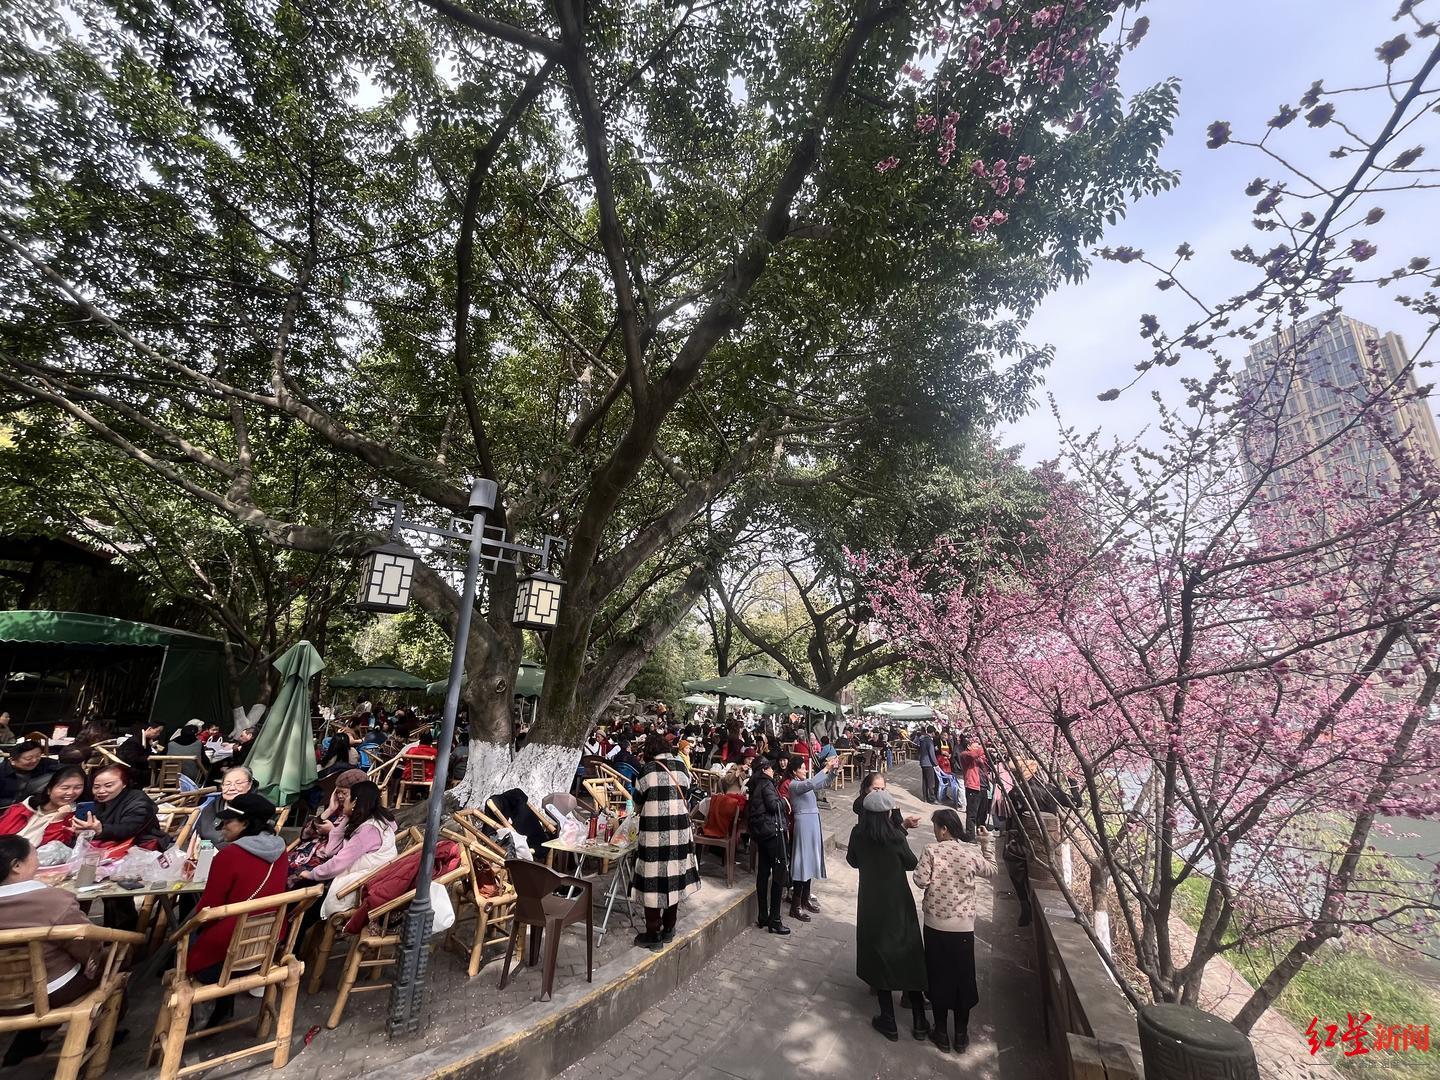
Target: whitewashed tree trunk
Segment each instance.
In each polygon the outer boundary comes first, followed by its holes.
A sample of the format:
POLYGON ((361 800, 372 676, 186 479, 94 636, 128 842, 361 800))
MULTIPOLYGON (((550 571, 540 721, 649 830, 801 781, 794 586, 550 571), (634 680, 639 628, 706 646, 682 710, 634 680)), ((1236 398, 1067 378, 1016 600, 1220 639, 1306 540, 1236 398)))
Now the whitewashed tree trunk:
POLYGON ((482 741, 471 741, 465 776, 453 793, 463 806, 481 806, 492 794, 518 787, 537 804, 548 794, 570 791, 581 757, 580 748, 528 743, 516 754, 506 746, 482 741))

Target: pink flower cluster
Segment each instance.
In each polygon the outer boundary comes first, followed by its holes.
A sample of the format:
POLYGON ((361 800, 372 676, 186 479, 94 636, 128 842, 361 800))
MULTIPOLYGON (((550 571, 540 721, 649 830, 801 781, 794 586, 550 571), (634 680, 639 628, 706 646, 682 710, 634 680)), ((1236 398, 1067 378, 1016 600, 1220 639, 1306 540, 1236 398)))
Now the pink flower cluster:
POLYGON ((982 234, 988 231, 991 227, 1005 224, 1008 220, 1008 215, 1004 210, 996 209, 988 215, 981 214, 973 216, 970 223, 973 232, 982 234))
POLYGON ((940 145, 938 151, 938 156, 941 166, 947 165, 954 153, 956 142, 956 127, 961 114, 953 110, 947 113, 941 126, 940 145))
POLYGON ((916 125, 917 129, 923 133, 929 134, 935 132, 938 122, 938 118, 931 114, 926 114, 917 118, 916 125))
POLYGON ((883 174, 898 166, 899 162, 899 157, 891 156, 876 163, 875 166, 876 171, 883 174))
POLYGON ((920 83, 924 81, 925 77, 924 71, 917 65, 907 62, 901 67, 901 74, 905 76, 911 81, 915 83, 920 83))
POLYGON ((970 16, 976 16, 987 10, 999 10, 1003 5, 1003 0, 973 0, 964 8, 964 13, 970 16))

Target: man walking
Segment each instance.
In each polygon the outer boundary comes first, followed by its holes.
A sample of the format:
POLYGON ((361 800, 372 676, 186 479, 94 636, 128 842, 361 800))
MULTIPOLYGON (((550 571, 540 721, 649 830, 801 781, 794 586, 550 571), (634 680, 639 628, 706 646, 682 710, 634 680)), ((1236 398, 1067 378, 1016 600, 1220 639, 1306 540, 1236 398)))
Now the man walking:
POLYGON ((933 728, 925 728, 917 743, 918 759, 922 774, 922 798, 927 803, 934 803, 938 795, 938 788, 936 772, 937 758, 933 728))

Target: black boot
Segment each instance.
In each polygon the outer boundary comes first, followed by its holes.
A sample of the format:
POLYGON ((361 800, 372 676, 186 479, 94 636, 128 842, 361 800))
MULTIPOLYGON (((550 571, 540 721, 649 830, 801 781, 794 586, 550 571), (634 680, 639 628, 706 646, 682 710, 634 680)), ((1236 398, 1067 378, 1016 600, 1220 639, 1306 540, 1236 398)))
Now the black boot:
POLYGON ((880 1013, 872 1019, 872 1027, 891 1042, 898 1042, 898 1031, 894 1011, 893 994, 889 990, 877 991, 880 1013))
POLYGON ((791 934, 791 929, 783 924, 777 915, 768 925, 767 928, 769 933, 782 936, 791 934))
POLYGON ((923 1041, 929 1033, 930 1029, 923 997, 918 994, 913 994, 911 1003, 912 1015, 912 1037, 917 1041, 923 1041))
POLYGON ((802 905, 806 910, 817 913, 821 910, 820 905, 814 899, 812 895, 813 882, 807 882, 804 888, 802 900, 802 905))

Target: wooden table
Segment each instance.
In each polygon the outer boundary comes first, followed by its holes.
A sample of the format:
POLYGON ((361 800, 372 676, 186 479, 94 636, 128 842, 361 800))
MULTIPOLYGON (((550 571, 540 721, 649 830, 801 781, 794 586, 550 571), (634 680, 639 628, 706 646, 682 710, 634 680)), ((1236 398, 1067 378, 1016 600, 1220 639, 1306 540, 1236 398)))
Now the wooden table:
POLYGON ((545 842, 543 846, 548 849, 547 864, 553 866, 554 852, 565 852, 577 856, 575 876, 585 878, 584 867, 586 858, 598 859, 602 864, 602 871, 597 877, 604 877, 603 865, 612 861, 618 864, 604 893, 605 912, 596 932, 602 936, 607 932, 609 920, 617 900, 623 902, 632 928, 635 926, 633 904, 630 896, 632 876, 630 865, 638 846, 638 841, 620 845, 590 841, 573 844, 556 839, 545 842))

